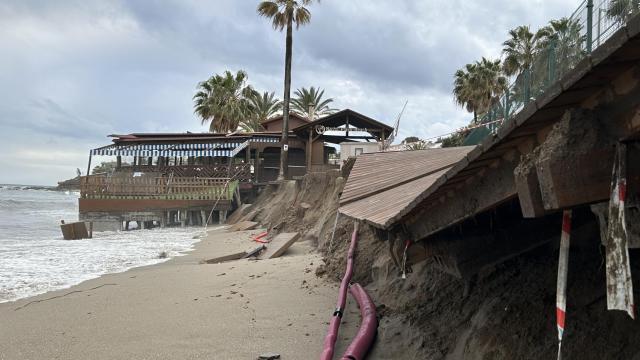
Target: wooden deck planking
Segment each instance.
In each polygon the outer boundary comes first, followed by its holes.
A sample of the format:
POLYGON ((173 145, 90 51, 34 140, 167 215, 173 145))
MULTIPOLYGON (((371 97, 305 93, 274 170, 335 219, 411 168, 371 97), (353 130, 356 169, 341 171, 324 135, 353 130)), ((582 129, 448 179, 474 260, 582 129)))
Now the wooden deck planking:
POLYGON ((357 159, 343 191, 340 202, 342 204, 359 199, 370 194, 378 192, 382 189, 394 187, 448 167, 463 158, 473 147, 459 147, 455 148, 434 149, 411 151, 364 154, 357 159))
POLYGON ((297 233, 280 233, 267 244, 267 249, 260 254, 259 259, 269 259, 276 258, 280 256, 286 252, 299 238, 300 234, 296 232, 297 233))

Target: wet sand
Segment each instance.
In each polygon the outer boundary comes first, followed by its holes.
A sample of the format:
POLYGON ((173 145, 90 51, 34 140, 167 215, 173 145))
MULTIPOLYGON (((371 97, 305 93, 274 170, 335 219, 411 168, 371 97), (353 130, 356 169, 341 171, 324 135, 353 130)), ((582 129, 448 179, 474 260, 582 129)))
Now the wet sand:
MULTIPOLYGON (((266 260, 241 260, 217 264, 201 264, 202 260, 257 247, 249 237, 260 230, 230 233, 223 229, 210 230, 207 237, 197 244, 194 251, 161 264, 133 269, 123 273, 106 275, 70 288, 12 302, 0 304, 0 359, 254 359, 262 353, 279 353, 282 359, 312 359, 318 357, 337 296, 338 285, 316 277, 315 270, 322 260, 305 242, 296 243, 282 258, 266 260)), ((337 348, 340 354, 357 330, 360 319, 354 300, 349 299, 345 322, 342 326, 337 348)))

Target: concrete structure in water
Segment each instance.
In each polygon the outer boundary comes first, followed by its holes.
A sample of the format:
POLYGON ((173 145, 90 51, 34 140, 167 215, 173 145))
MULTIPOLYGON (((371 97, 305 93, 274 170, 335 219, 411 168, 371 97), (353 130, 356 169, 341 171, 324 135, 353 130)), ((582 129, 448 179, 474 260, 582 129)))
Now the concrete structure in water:
MULTIPOLYGON (((93 221, 96 231, 129 229, 130 222, 136 222, 139 228, 196 225, 225 221, 227 214, 248 198, 252 198, 259 188, 277 179, 280 161, 282 122, 281 116, 265 121, 264 132, 223 134, 201 133, 111 135, 114 143, 90 151, 87 173, 91 171, 91 163, 97 157, 113 157, 112 170, 80 178, 81 194, 79 201, 80 221, 93 221)), ((350 110, 345 110, 311 122, 299 116, 292 116, 289 138, 289 175, 301 176, 309 172, 340 168, 328 162, 328 154, 335 149, 325 144, 358 141, 383 141, 393 132, 391 127, 350 110)))

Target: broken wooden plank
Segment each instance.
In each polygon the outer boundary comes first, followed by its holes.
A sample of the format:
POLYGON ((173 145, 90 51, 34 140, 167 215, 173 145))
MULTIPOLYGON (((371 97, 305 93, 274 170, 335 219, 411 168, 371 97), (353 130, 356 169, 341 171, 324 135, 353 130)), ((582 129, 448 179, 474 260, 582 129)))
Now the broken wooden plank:
POLYGON ((276 258, 280 256, 285 253, 287 249, 293 245, 299 238, 300 234, 296 232, 297 233, 283 233, 279 234, 272 240, 264 253, 259 256, 260 259, 267 259, 276 258))
POLYGON ((265 245, 261 245, 248 252, 246 252, 245 256, 242 258, 247 258, 251 257, 256 256, 261 252, 266 249, 266 247, 265 245))
POLYGON ((244 258, 247 254, 246 250, 241 252, 235 253, 222 256, 210 259, 208 259, 204 260, 204 263, 209 264, 215 264, 224 262, 229 261, 236 260, 244 258))
POLYGON ((228 228, 228 231, 240 231, 251 230, 255 228, 258 224, 257 222, 249 221, 242 221, 235 224, 228 228))

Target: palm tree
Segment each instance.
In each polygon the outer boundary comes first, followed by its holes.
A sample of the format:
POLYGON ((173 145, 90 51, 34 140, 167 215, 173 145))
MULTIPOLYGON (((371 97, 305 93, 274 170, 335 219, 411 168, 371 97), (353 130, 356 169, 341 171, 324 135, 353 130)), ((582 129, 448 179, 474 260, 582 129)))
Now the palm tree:
POLYGON ((583 27, 578 21, 564 17, 558 20, 551 20, 548 25, 541 30, 542 36, 538 42, 538 47, 540 51, 546 54, 552 47, 555 53, 555 57, 548 60, 556 62, 556 74, 554 74, 554 79, 565 73, 576 63, 586 55, 584 47, 586 40, 586 34, 582 34, 583 27))
POLYGON ((491 60, 484 58, 472 64, 467 64, 464 69, 457 70, 454 76, 454 88, 453 92, 455 103, 463 107, 469 112, 473 112, 474 116, 474 123, 478 123, 478 115, 486 113, 491 107, 499 101, 500 97, 507 89, 507 80, 502 72, 500 60, 491 60))
POLYGON ((626 23, 632 16, 640 11, 640 0, 614 0, 610 2, 609 6, 606 11, 606 15, 617 22, 622 23, 626 23))
POLYGON ((265 92, 262 94, 256 93, 249 99, 250 103, 250 116, 241 121, 240 124, 241 129, 246 132, 256 132, 265 130, 261 123, 263 122, 280 112, 282 108, 282 102, 276 98, 274 93, 265 92))
POLYGON ((247 73, 241 70, 234 74, 229 71, 225 71, 223 75, 216 74, 207 80, 198 84, 199 89, 193 97, 194 103, 194 111, 201 119, 203 125, 209 122, 209 132, 226 132, 235 131, 242 120, 250 116, 250 99, 256 92, 251 86, 246 84, 247 78, 247 73))
POLYGON ((525 70, 530 68, 534 61, 534 58, 539 48, 538 41, 546 35, 546 29, 542 29, 534 34, 531 32, 529 26, 520 26, 509 31, 511 38, 503 43, 503 53, 505 57, 503 64, 504 73, 508 76, 521 73, 525 70))
POLYGON ((455 103, 460 106, 465 108, 468 112, 472 112, 474 116, 474 123, 477 122, 477 114, 478 110, 477 101, 477 88, 474 87, 472 78, 475 76, 476 70, 475 64, 466 64, 464 69, 457 70, 454 75, 454 85, 453 94, 455 103))
POLYGON ((473 84, 478 90, 477 108, 480 112, 485 113, 494 105, 499 102, 500 96, 507 90, 507 78, 502 74, 501 60, 490 60, 483 57, 481 60, 476 62, 476 71, 473 78, 473 84))
POLYGON ((337 110, 329 107, 329 104, 333 102, 333 98, 328 98, 323 100, 324 90, 319 88, 317 89, 312 86, 308 89, 304 87, 295 91, 295 98, 291 100, 292 110, 302 116, 303 116, 312 121, 317 118, 335 113, 337 110), (313 107, 313 114, 309 113, 311 107, 313 107))
POLYGON ((282 140, 281 161, 279 179, 288 179, 288 139, 290 100, 291 76, 292 48, 292 43, 293 23, 295 23, 297 28, 302 25, 309 24, 311 17, 311 13, 306 7, 315 1, 313 0, 273 0, 269 1, 263 1, 258 5, 257 10, 259 15, 272 20, 272 25, 275 30, 283 31, 286 27, 285 77, 284 82, 283 125, 282 140))

